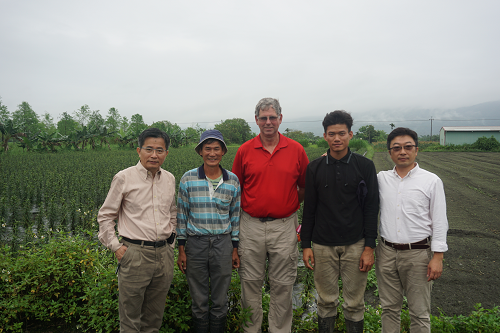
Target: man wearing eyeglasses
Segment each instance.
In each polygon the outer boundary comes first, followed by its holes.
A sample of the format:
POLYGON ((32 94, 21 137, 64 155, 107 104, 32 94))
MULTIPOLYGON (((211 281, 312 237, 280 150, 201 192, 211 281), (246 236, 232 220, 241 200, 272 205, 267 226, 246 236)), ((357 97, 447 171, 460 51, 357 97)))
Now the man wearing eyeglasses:
POLYGON ((378 177, 380 196, 380 230, 381 240, 376 249, 376 271, 379 293, 382 309, 382 332, 400 332, 400 316, 404 294, 407 298, 411 322, 410 332, 430 332, 431 292, 432 282, 441 276, 443 268, 443 254, 448 248, 446 241, 448 226, 445 196, 443 184, 438 176, 419 167, 415 160, 418 153, 418 134, 411 129, 399 127, 395 129, 387 136, 387 147, 391 158, 396 165, 392 170, 379 172, 378 177))
POLYGON ((303 199, 305 184, 305 175, 308 159, 303 147, 295 141, 283 136, 278 130, 282 120, 281 108, 277 99, 265 98, 259 101, 255 109, 255 120, 260 129, 260 134, 242 145, 238 150, 233 163, 232 171, 238 176, 242 190, 241 206, 243 210, 240 221, 240 240, 238 251, 240 258, 239 276, 241 281, 242 303, 243 308, 251 307, 251 322, 244 328, 244 332, 260 332, 263 317, 262 302, 262 289, 266 271, 266 260, 269 266, 268 271, 270 287, 269 324, 269 333, 290 333, 292 323, 292 291, 297 272, 297 261, 298 255, 296 231, 297 223, 297 212, 303 199))
POLYGON ((170 140, 166 133, 156 128, 148 128, 139 135, 137 152, 140 160, 136 165, 119 172, 114 176, 107 197, 98 213, 99 231, 98 237, 102 244, 114 252, 118 262, 117 272, 118 276, 120 332, 158 332, 161 327, 166 298, 173 277, 174 259, 173 250, 177 220, 175 198, 175 180, 172 174, 161 168, 167 154, 170 140), (115 233, 115 221, 117 221, 118 233, 121 237, 121 242, 115 233))

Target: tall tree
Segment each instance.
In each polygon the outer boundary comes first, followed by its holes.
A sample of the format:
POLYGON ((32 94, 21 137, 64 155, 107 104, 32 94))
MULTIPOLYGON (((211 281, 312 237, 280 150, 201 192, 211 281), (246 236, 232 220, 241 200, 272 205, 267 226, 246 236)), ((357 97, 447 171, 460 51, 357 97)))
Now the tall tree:
POLYGON ((120 131, 124 133, 123 134, 127 132, 130 124, 127 117, 125 116, 121 119, 120 126, 120 131))
POLYGON ((1 96, 0 99, 0 123, 4 123, 4 125, 9 118, 10 120, 10 113, 8 110, 7 106, 2 103, 1 96))
POLYGON ((366 140, 370 143, 374 141, 374 140, 377 135, 377 131, 375 130, 373 125, 366 125, 361 127, 360 127, 358 131, 356 133, 356 138, 366 140))
POLYGON ((138 136, 147 126, 144 122, 143 117, 143 116, 139 114, 136 114, 132 115, 131 120, 128 131, 133 134, 138 136))
POLYGON ((39 120, 38 116, 32 108, 27 102, 23 101, 22 103, 18 105, 18 109, 12 113, 12 119, 15 127, 19 128, 21 132, 23 132, 27 135, 36 135, 39 131, 38 126, 39 120))
POLYGON ((88 121, 91 114, 91 111, 88 105, 86 104, 82 106, 77 110, 73 112, 75 119, 80 125, 83 129, 83 126, 86 126, 88 121))
POLYGON ((121 117, 117 109, 113 107, 108 110, 108 114, 106 117, 105 125, 109 131, 116 131, 120 129, 121 121, 121 117))
POLYGON ((42 117, 41 123, 43 130, 44 131, 49 134, 51 134, 55 132, 56 130, 56 125, 54 124, 53 117, 47 112, 45 112, 42 117))
POLYGON ((220 124, 216 124, 214 127, 222 133, 226 142, 229 142, 235 144, 241 144, 245 142, 251 138, 251 129, 247 122, 243 119, 239 118, 235 118, 231 119, 227 119, 220 124))
POLYGON ((105 125, 105 121, 98 110, 94 110, 89 117, 88 125, 87 125, 89 132, 93 132, 100 131, 105 125))
POLYGON ((57 124, 57 129, 60 134, 65 135, 71 135, 69 134, 75 132, 78 125, 78 124, 69 113, 65 112, 63 112, 63 113, 60 117, 60 119, 57 124))

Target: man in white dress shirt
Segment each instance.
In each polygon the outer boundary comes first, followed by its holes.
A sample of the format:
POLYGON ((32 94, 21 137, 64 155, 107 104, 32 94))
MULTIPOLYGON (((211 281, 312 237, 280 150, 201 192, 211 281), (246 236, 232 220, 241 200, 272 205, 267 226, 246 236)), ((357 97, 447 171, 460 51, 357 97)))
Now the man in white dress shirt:
POLYGON ((400 316, 404 294, 407 298, 411 323, 410 331, 414 333, 431 331, 430 324, 430 310, 432 281, 440 278, 443 268, 443 254, 448 248, 446 241, 448 226, 445 196, 443 184, 439 177, 421 168, 415 161, 418 151, 418 134, 411 129, 399 127, 393 130, 388 136, 387 145, 391 158, 396 165, 392 170, 379 172, 378 177, 380 196, 380 230, 381 240, 376 249, 376 272, 382 309, 382 332, 400 332, 400 316))

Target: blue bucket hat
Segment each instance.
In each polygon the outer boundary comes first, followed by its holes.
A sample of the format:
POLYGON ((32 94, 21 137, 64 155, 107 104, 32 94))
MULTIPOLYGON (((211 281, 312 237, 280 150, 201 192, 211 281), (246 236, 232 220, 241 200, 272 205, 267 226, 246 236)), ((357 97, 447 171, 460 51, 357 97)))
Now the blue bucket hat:
POLYGON ((198 145, 195 147, 195 151, 199 154, 200 154, 200 150, 202 146, 202 143, 208 139, 214 139, 219 140, 222 144, 222 148, 226 153, 227 151, 227 147, 224 141, 223 136, 221 132, 217 130, 207 130, 201 134, 200 140, 198 145))

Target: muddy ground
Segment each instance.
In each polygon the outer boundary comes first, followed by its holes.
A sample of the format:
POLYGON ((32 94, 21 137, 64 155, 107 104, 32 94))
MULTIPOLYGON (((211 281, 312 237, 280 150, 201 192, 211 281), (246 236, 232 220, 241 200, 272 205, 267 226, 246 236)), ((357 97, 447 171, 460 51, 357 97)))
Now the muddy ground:
MULTIPOLYGON (((432 294, 432 313, 438 316, 440 308, 448 316, 463 314, 469 315, 476 303, 481 303, 484 308, 492 308, 500 304, 500 153, 442 152, 420 152, 417 157, 417 161, 421 167, 436 174, 442 179, 445 188, 449 226, 448 241, 449 250, 445 253, 444 270, 442 277, 434 282, 432 294)), ((373 160, 378 171, 391 169, 394 165, 388 153, 375 153, 373 160)), ((373 304, 378 302, 373 296, 373 292, 367 292, 367 298, 373 304)))

